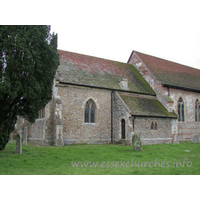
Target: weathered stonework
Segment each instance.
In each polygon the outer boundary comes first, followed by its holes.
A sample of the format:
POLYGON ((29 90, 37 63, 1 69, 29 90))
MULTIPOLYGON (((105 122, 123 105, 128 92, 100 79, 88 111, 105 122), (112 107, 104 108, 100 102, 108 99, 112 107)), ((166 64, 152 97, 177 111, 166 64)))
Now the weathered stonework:
POLYGON ((63 85, 58 85, 58 92, 61 98, 62 104, 62 110, 63 132, 64 144, 66 145, 74 143, 109 143, 111 140, 111 93, 110 91, 94 89, 68 86, 67 87, 63 85), (84 123, 84 109, 86 103, 90 98, 96 103, 96 108, 95 123, 84 123))
POLYGON ((138 117, 131 115, 131 111, 123 101, 118 93, 110 90, 98 89, 86 87, 73 86, 57 82, 54 86, 53 91, 54 95, 52 101, 49 102, 45 108, 45 118, 41 119, 37 119, 35 123, 29 126, 29 137, 28 141, 37 143, 41 145, 53 145, 58 146, 67 145, 75 143, 111 143, 111 128, 113 125, 113 142, 121 142, 126 145, 132 145, 132 135, 141 133, 141 140, 142 144, 169 143, 173 142, 174 138, 173 134, 177 135, 176 120, 170 119, 160 118, 138 117), (95 113, 95 123, 84 123, 84 115, 85 105, 89 98, 93 100, 96 106, 95 113), (158 130, 151 131, 150 124, 152 120, 156 120, 158 123, 158 130), (122 120, 125 120, 125 138, 122 138, 122 120), (113 111, 113 121, 111 125, 111 117, 113 111), (111 113, 111 106, 113 104, 113 110, 111 113), (112 99, 113 103, 111 103, 111 95, 112 99))
POLYGON ((200 98, 200 93, 199 93, 188 91, 181 89, 177 89, 165 87, 162 86, 162 84, 154 75, 145 64, 136 54, 132 54, 131 58, 129 59, 129 63, 134 65, 140 72, 144 78, 149 84, 154 91, 156 92, 157 98, 162 104, 169 112, 176 111, 174 112, 178 113, 178 100, 181 96, 183 98, 184 104, 185 121, 184 122, 180 122, 177 120, 173 122, 173 127, 172 125, 173 133, 173 142, 184 141, 191 141, 192 139, 192 135, 195 134, 200 134, 200 122, 195 122, 195 101, 200 98))
POLYGON ((29 122, 28 129, 28 142, 36 143, 40 145, 47 145, 62 146, 64 145, 63 138, 62 114, 62 108, 60 96, 58 95, 58 91, 56 87, 55 88, 56 82, 55 78, 54 80, 53 89, 52 87, 53 93, 52 99, 45 107, 45 116, 44 118, 36 119, 35 123, 31 124, 29 122))
POLYGON ((192 143, 200 143, 200 134, 198 135, 192 135, 192 143))
POLYGON ((114 138, 116 142, 120 141, 122 138, 122 133, 121 120, 125 118, 126 126, 126 134, 125 141, 126 139, 126 144, 131 144, 132 136, 135 134, 140 134, 141 132, 141 140, 142 144, 153 144, 168 143, 172 143, 174 140, 174 135, 177 135, 176 124, 173 124, 177 121, 176 120, 169 118, 144 117, 131 115, 131 112, 120 97, 120 96, 115 93, 114 100, 114 138), (158 129, 156 130, 151 130, 151 123, 152 121, 156 121, 158 125, 158 129))
POLYGON ((134 133, 139 134, 141 133, 141 138, 142 144, 153 144, 168 143, 172 143, 172 119, 164 118, 154 118, 142 117, 136 116, 134 122, 134 133), (152 121, 156 121, 158 125, 158 129, 156 130, 151 130, 151 123, 152 121))
POLYGON ((132 125, 131 118, 132 120, 129 109, 127 108, 120 97, 117 93, 114 93, 113 102, 113 127, 114 137, 114 141, 117 142, 121 140, 125 140, 125 143, 131 145, 132 141, 133 130, 132 125), (122 127, 121 122, 123 118, 125 121, 125 139, 122 139, 122 127))
POLYGON ((44 139, 45 141, 45 136, 47 131, 47 127, 46 125, 47 119, 36 119, 35 124, 34 122, 31 126, 30 124, 29 131, 28 142, 37 143, 41 145, 50 144, 51 144, 51 138, 48 138, 49 141, 48 142, 46 141, 45 143, 44 139))
POLYGON ((169 112, 172 112, 172 110, 169 105, 171 105, 168 99, 166 99, 166 96, 168 96, 168 92, 166 88, 162 87, 162 85, 160 81, 152 74, 148 68, 136 54, 133 54, 130 60, 129 59, 129 63, 135 66, 137 66, 136 67, 150 86, 156 93, 157 98, 162 104, 169 112))
POLYGON ((191 141, 192 139, 192 135, 195 134, 200 134, 200 122, 195 122, 195 101, 198 99, 200 99, 200 94, 198 93, 191 92, 182 90, 174 89, 170 89, 170 95, 171 99, 174 101, 174 104, 172 104, 171 109, 176 110, 174 111, 178 112, 178 107, 177 102, 178 104, 178 100, 181 96, 183 99, 185 108, 184 109, 185 117, 185 121, 183 122, 178 122, 178 137, 179 141, 191 141))

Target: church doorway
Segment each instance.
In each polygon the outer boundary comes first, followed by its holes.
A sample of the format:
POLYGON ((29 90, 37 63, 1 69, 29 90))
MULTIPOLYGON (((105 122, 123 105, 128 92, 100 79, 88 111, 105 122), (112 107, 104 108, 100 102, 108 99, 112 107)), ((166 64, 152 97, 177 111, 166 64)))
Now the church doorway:
POLYGON ((123 118, 121 121, 121 133, 122 137, 120 138, 125 139, 125 120, 123 118))

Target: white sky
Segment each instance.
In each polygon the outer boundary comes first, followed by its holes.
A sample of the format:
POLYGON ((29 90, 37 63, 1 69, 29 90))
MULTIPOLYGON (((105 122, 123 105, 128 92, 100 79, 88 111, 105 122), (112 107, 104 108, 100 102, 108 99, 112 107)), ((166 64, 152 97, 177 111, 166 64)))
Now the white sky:
POLYGON ((129 0, 91 0, 39 1, 35 0, 34 3, 29 3, 19 0, 12 3, 12 9, 10 6, 10 1, 5 2, 4 8, 9 7, 8 11, 5 10, 1 11, 1 20, 10 13, 13 17, 8 22, 17 24, 21 23, 26 24, 48 24, 52 26, 52 31, 58 33, 58 48, 63 50, 75 52, 99 57, 124 62, 126 63, 133 49, 134 50, 183 64, 200 69, 200 1, 196 0, 129 0), (29 9, 22 8, 16 9, 16 6, 23 5, 29 9))
POLYGON ((140 52, 152 55, 200 69, 200 1, 183 1, 170 0, 166 1, 150 0, 139 0, 107 1, 89 1, 85 0, 79 1, 73 0, 58 11, 60 16, 59 22, 55 20, 52 24, 52 31, 58 32, 58 48, 64 50, 90 55, 109 59, 123 62, 127 62, 132 50, 140 51, 140 52))

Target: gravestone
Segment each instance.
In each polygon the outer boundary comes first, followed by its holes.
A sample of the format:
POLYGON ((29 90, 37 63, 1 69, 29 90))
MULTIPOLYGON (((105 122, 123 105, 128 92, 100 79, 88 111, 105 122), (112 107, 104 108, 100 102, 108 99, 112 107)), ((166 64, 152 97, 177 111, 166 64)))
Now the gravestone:
POLYGON ((142 147, 140 137, 141 133, 139 134, 134 134, 132 138, 132 143, 134 150, 138 150, 141 151, 142 149, 142 147))
POLYGON ((12 143, 13 143, 13 133, 14 132, 10 133, 9 142, 12 143))
POLYGON ((25 127, 23 133, 23 145, 27 146, 27 139, 28 131, 27 127, 25 127))
POLYGON ((24 123, 24 118, 23 118, 19 116, 17 117, 16 128, 17 132, 18 131, 24 123))
POLYGON ((179 144, 178 136, 176 135, 174 135, 174 138, 173 143, 175 144, 179 144))
POLYGON ((16 152, 20 154, 22 153, 22 131, 21 130, 17 133, 16 140, 16 152))
POLYGON ((192 143, 200 143, 200 135, 192 135, 192 143))

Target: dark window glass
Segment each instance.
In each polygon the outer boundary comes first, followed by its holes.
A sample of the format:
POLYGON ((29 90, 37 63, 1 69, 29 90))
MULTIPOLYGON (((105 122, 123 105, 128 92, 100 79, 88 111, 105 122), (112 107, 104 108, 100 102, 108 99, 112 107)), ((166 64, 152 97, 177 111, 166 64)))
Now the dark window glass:
POLYGON ((200 122, 200 104, 198 100, 196 100, 195 105, 195 122, 200 122))
POLYGON ((199 106, 195 105, 195 122, 197 122, 198 112, 198 107, 199 106))
POLYGON ((90 104, 86 103, 85 108, 85 123, 89 123, 89 105, 90 104))
POLYGON ((85 106, 85 123, 95 123, 95 104, 92 100, 88 100, 88 101, 85 106))
POLYGON ((157 130, 157 122, 155 122, 155 130, 157 130))
POLYGON ((180 108, 180 104, 178 104, 178 117, 179 115, 178 121, 181 121, 181 115, 180 108))
POLYGON ((95 122, 95 110, 94 103, 91 104, 90 113, 90 122, 93 123, 95 122))
POLYGON ((125 120, 123 118, 121 121, 121 127, 122 135, 122 139, 125 139, 125 120))
POLYGON ((180 97, 178 101, 178 114, 179 116, 178 121, 184 121, 184 117, 185 119, 184 114, 184 106, 183 99, 180 97))
POLYGON ((133 126, 133 131, 134 129, 134 119, 132 120, 133 126))
POLYGON ((151 126, 151 130, 155 129, 154 128, 154 125, 152 121, 151 126))
POLYGON ((182 104, 182 121, 184 121, 184 104, 182 104))

